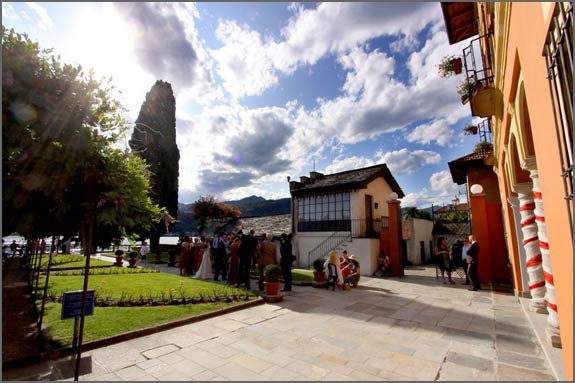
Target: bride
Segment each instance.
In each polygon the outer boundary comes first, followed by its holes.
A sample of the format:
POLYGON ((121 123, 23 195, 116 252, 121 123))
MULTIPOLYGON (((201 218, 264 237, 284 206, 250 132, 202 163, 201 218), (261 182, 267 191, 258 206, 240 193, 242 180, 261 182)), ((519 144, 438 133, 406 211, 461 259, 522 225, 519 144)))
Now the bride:
POLYGON ((205 243, 203 254, 200 266, 196 273, 194 274, 193 278, 200 279, 212 279, 213 277, 212 271, 211 256, 210 248, 209 244, 211 243, 209 236, 205 243))

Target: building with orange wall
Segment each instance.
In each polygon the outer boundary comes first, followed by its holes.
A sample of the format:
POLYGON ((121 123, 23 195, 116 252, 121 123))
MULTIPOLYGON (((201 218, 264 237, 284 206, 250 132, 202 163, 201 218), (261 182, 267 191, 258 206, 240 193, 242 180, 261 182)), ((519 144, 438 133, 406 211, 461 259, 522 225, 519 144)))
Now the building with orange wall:
MULTIPOLYGON (((518 296, 529 297, 531 310, 547 317, 547 341, 556 347, 562 347, 565 366, 565 380, 573 380, 573 113, 573 4, 566 2, 543 3, 539 2, 478 2, 474 3, 441 3, 449 40, 453 43, 469 39, 469 46, 462 51, 464 67, 463 80, 470 90, 469 102, 472 115, 488 119, 493 137, 492 170, 497 178, 502 210, 502 218, 515 292, 518 296)), ((472 215, 473 207, 473 192, 470 197, 472 215)))

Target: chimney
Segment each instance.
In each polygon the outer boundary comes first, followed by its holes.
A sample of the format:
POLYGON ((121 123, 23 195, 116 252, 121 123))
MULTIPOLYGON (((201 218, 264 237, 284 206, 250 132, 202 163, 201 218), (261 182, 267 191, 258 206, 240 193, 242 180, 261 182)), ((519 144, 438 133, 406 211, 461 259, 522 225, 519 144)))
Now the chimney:
POLYGON ((313 180, 320 179, 324 177, 325 176, 321 173, 315 171, 311 171, 310 174, 310 178, 313 180))
POLYGON ((304 184, 305 184, 309 183, 310 179, 309 177, 305 176, 301 176, 300 178, 300 182, 304 184))

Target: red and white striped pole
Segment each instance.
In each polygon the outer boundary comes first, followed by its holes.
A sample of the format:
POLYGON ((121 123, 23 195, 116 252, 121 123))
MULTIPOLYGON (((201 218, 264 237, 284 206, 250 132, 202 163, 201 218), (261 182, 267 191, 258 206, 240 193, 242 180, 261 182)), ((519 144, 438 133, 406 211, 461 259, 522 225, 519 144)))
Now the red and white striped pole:
POLYGON ((546 291, 545 297, 547 308, 549 315, 547 319, 548 331, 553 345, 561 348, 559 317, 558 313, 550 254, 544 211, 544 207, 537 169, 530 170, 530 176, 533 181, 533 194, 535 205, 535 219, 538 229, 538 235, 539 239, 538 243, 542 259, 542 265, 544 274, 546 291))
POLYGON ((522 184, 515 187, 518 193, 519 203, 519 208, 521 219, 521 230, 523 234, 523 244, 526 256, 526 265, 528 277, 528 283, 531 296, 530 305, 530 310, 540 313, 547 313, 545 298, 545 282, 542 264, 542 256, 540 252, 538 242, 539 241, 535 213, 534 215, 535 204, 532 195, 532 188, 530 184, 522 184))

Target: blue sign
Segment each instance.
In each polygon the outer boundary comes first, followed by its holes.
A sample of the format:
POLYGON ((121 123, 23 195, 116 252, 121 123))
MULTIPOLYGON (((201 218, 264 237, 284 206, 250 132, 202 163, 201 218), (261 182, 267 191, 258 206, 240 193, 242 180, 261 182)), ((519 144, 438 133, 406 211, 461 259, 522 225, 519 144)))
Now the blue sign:
MULTIPOLYGON (((62 300, 62 312, 61 319, 76 318, 81 317, 83 290, 75 291, 64 292, 62 300)), ((86 304, 85 315, 93 315, 95 300, 95 290, 87 290, 86 304)))

